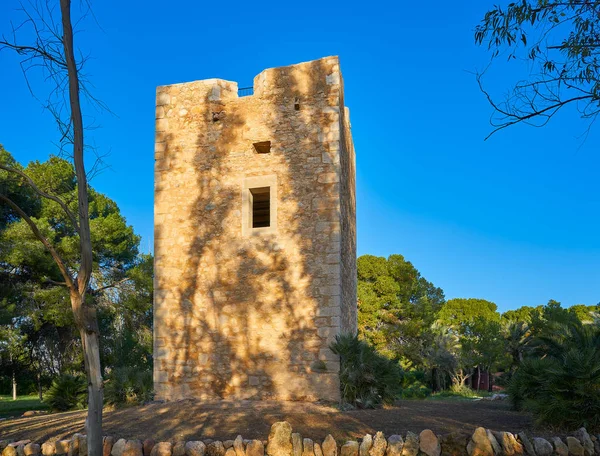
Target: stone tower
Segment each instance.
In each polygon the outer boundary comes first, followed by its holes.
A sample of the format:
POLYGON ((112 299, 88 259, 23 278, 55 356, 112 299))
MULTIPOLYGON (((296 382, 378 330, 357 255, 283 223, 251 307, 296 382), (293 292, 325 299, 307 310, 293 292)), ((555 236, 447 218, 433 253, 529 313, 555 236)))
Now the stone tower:
POLYGON ((155 182, 154 384, 157 398, 171 400, 186 398, 239 398, 295 400, 339 400, 339 358, 328 348, 336 334, 357 332, 355 189, 355 158, 338 57, 327 58, 263 71, 254 80, 253 94, 244 96, 235 82, 213 79, 158 87, 156 113, 155 182))

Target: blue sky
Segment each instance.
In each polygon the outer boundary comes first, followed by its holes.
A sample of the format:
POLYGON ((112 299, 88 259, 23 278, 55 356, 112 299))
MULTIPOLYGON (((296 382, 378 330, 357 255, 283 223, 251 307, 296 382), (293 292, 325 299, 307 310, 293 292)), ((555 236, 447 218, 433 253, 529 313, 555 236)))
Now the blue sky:
MULTIPOLYGON (((417 2, 309 2, 213 3, 178 0, 168 1, 93 2, 96 23, 88 19, 77 39, 81 48, 93 56, 86 68, 95 87, 94 94, 109 106, 114 115, 87 110, 101 128, 89 133, 109 167, 91 183, 116 200, 127 219, 143 237, 144 251, 152 244, 154 101, 156 85, 216 77, 237 81, 242 87, 251 85, 253 77, 263 69, 339 54, 357 154, 358 254, 387 255, 400 252, 416 266, 426 278, 444 289, 447 297, 478 297, 496 302, 501 310, 544 303, 553 298, 566 305, 600 302, 600 209, 598 127, 582 142, 585 126, 573 111, 562 113, 543 129, 520 126, 505 130, 486 141, 491 109, 477 87, 473 73, 486 67, 490 56, 473 42, 473 29, 493 1, 435 2, 426 8, 417 2)), ((0 53, 0 85, 3 89, 0 113, 0 141, 20 162, 44 158, 55 151, 56 132, 52 120, 30 96, 15 57, 5 52, 0 53)), ((500 96, 527 67, 499 64, 491 69, 486 85, 500 96)), ((18 23, 17 0, 5 0, 0 3, 0 30, 7 31, 11 19, 18 23)))

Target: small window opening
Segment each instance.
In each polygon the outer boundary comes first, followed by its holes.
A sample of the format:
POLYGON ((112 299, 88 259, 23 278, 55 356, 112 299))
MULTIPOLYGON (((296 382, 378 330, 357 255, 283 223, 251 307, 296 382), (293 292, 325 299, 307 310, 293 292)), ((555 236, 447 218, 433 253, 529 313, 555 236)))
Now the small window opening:
POLYGON ((255 149, 256 153, 262 154, 266 154, 270 153, 271 146, 271 142, 269 141, 261 141, 263 142, 258 142, 253 144, 253 145, 255 149))
POLYGON ((294 105, 294 109, 297 111, 301 110, 300 109, 300 101, 298 97, 296 97, 295 100, 294 105))
POLYGON ((252 196, 252 228, 270 227, 270 187, 263 187, 261 188, 249 189, 252 196))

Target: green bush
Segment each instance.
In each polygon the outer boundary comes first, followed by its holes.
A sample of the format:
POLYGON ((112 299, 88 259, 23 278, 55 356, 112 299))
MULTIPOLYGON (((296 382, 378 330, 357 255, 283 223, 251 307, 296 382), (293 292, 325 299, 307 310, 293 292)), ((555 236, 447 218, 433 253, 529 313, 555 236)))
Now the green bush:
POLYGON ((373 408, 385 404, 391 403, 400 396, 403 373, 399 365, 395 362, 379 354, 372 346, 352 335, 338 335, 335 342, 331 346, 332 351, 341 357, 340 377, 342 400, 348 404, 360 408, 373 408))
POLYGON ((600 429, 600 330, 592 325, 571 324, 563 327, 548 337, 542 337, 537 341, 540 355, 524 359, 509 382, 508 392, 511 400, 516 409, 532 412, 538 424, 558 426, 570 429, 575 429, 583 426, 593 429, 600 429))
POLYGON ((138 405, 153 399, 153 384, 152 373, 147 370, 142 370, 132 367, 123 367, 114 369, 108 377, 105 387, 105 403, 116 406, 127 405, 138 405))
POLYGON ((62 374, 52 382, 51 386, 43 397, 43 401, 53 410, 60 411, 66 411, 76 409, 82 409, 86 407, 87 403, 87 382, 84 376, 76 375, 62 374))
POLYGON ((432 394, 432 390, 426 384, 426 377, 424 371, 415 370, 405 372, 401 383, 402 389, 401 397, 407 399, 424 399, 432 394))

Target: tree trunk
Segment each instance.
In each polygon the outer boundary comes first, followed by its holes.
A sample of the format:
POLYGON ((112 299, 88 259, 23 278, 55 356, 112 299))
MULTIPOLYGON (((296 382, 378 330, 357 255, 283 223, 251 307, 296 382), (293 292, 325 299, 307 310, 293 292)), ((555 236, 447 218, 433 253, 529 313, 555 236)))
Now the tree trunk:
POLYGON ((39 400, 42 401, 43 399, 42 391, 41 374, 41 366, 40 368, 37 375, 38 385, 38 390, 39 400))
POLYGON ((17 399, 17 384, 15 372, 13 369, 12 374, 12 391, 13 401, 16 401, 17 399))

